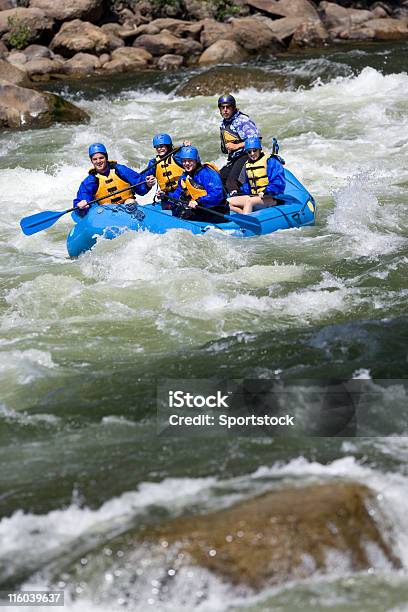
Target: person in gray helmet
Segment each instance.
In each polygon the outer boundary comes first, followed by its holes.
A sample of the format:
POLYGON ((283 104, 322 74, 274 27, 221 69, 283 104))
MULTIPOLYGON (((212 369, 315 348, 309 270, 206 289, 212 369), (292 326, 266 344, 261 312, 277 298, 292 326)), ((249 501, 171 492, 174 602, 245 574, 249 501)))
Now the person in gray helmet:
POLYGON ((218 106, 222 119, 220 127, 221 147, 221 151, 228 155, 227 162, 220 172, 222 181, 226 191, 230 194, 239 190, 240 184, 238 179, 242 169, 248 158, 245 149, 245 140, 250 137, 260 137, 260 134, 254 122, 237 108, 237 104, 235 98, 229 94, 223 95, 218 99, 218 106))

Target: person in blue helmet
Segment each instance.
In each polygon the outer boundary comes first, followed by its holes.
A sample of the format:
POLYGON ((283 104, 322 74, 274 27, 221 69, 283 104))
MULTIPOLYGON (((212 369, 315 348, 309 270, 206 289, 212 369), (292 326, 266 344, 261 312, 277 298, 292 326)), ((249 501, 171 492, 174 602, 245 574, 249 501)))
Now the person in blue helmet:
POLYGON ((231 211, 248 214, 253 211, 272 206, 276 204, 276 196, 283 193, 285 189, 286 182, 281 158, 276 155, 267 155, 263 152, 260 138, 256 136, 246 139, 245 144, 245 151, 247 152, 248 158, 242 171, 241 178, 243 182, 240 192, 241 195, 233 196, 228 199, 231 211))
MULTIPOLYGON (((152 142, 153 146, 156 150, 157 155, 149 161, 147 170, 144 175, 146 178, 146 183, 145 192, 149 191, 157 182, 160 191, 167 192, 174 190, 177 186, 179 177, 183 174, 183 168, 180 156, 180 151, 173 152, 174 147, 171 136, 166 133, 155 134, 152 142)), ((189 141, 185 140, 182 145, 187 146, 191 144, 189 141)))
POLYGON ((218 102, 218 106, 222 119, 220 127, 221 149, 223 153, 228 154, 227 163, 221 170, 221 177, 228 194, 238 190, 240 186, 239 177, 243 166, 248 158, 245 150, 244 143, 247 138, 255 136, 260 138, 260 134, 254 122, 237 108, 237 104, 235 98, 230 94, 219 96, 218 102))
POLYGON ((74 207, 80 209, 82 214, 86 214, 90 202, 96 199, 103 198, 99 204, 127 204, 135 202, 134 194, 143 195, 142 190, 143 185, 136 187, 131 187, 138 183, 142 182, 143 178, 141 174, 126 166, 108 159, 108 153, 104 144, 100 143, 95 143, 89 146, 88 152, 92 165, 87 177, 83 180, 79 187, 76 198, 73 201, 74 207), (128 191, 125 187, 129 187, 128 191))
MULTIPOLYGON (((183 146, 180 153, 184 171, 179 179, 177 187, 174 191, 168 193, 173 214, 190 220, 219 222, 219 217, 211 214, 211 210, 228 215, 229 209, 225 199, 224 190, 218 169, 212 163, 202 163, 197 148, 193 146, 183 146), (180 203, 174 202, 175 199, 180 203)), ((167 202, 165 192, 159 192, 163 202, 167 202)))

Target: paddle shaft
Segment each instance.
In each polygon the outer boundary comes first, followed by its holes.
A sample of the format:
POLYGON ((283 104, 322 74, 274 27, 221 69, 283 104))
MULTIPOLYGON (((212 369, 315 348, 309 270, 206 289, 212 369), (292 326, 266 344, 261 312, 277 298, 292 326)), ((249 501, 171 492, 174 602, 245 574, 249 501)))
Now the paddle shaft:
POLYGON ((167 194, 164 196, 171 201, 184 207, 185 208, 190 208, 193 210, 196 208, 224 219, 229 222, 232 222, 238 225, 242 225, 245 227, 250 229, 256 233, 256 230, 260 230, 260 224, 258 220, 242 214, 238 213, 233 217, 225 215, 214 210, 210 207, 204 207, 197 204, 196 207, 188 207, 188 205, 181 201, 167 194))
POLYGON ((175 203, 186 208, 190 208, 192 209, 196 208, 203 211, 208 212, 221 218, 226 219, 230 222, 231 219, 225 215, 216 211, 212 210, 211 207, 204 207, 197 204, 194 208, 193 207, 189 207, 187 203, 185 203, 178 199, 173 197, 167 194, 166 193, 165 198, 170 200, 175 203))

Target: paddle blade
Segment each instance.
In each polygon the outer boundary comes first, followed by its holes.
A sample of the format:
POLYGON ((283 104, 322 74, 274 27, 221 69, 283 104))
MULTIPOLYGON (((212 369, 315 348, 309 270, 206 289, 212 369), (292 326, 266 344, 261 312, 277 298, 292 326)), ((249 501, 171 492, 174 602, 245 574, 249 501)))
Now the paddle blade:
POLYGON ((232 213, 229 217, 230 220, 243 228, 248 230, 252 232, 257 235, 260 235, 262 232, 262 227, 258 219, 250 216, 239 213, 232 213))
POLYGON ((62 215, 66 214, 69 210, 67 211, 58 212, 50 211, 44 211, 21 219, 20 224, 22 230, 25 235, 31 235, 48 228, 52 226, 62 215))

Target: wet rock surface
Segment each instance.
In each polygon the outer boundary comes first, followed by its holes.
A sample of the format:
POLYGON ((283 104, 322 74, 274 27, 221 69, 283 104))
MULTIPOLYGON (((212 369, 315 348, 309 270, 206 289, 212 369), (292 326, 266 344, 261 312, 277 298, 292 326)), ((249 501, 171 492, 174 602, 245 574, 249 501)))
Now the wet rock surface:
POLYGON ((172 547, 188 561, 205 568, 234 584, 246 585, 258 589, 297 578, 305 578, 317 572, 331 572, 340 562, 353 571, 367 569, 379 561, 390 567, 397 567, 401 564, 380 532, 381 514, 375 507, 374 495, 365 487, 359 484, 338 482, 338 484, 320 485, 271 492, 227 509, 207 515, 184 517, 175 520, 164 526, 145 532, 142 536, 142 540, 172 547))
POLYGON ((55 122, 80 122, 87 121, 89 117, 86 112, 56 95, 46 92, 41 92, 11 84, 10 82, 2 80, 0 83, 0 127, 5 128, 14 128, 47 127, 55 122))

